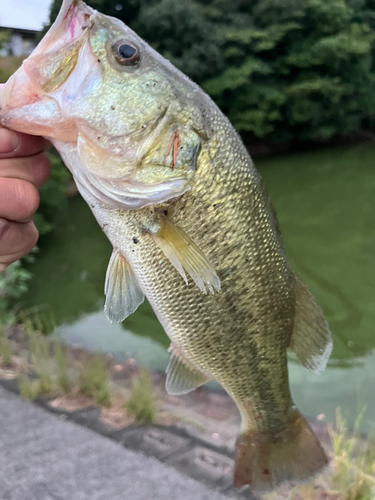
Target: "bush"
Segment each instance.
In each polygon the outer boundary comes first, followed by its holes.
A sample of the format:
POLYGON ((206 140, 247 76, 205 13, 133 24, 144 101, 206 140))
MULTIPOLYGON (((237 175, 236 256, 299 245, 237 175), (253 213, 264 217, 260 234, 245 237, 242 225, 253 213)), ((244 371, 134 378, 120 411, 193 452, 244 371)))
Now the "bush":
POLYGON ((32 278, 32 274, 28 271, 22 268, 20 260, 9 266, 4 272, 0 273, 0 323, 12 323, 15 319, 15 313, 12 309, 12 303, 21 297, 28 289, 28 281, 32 278))

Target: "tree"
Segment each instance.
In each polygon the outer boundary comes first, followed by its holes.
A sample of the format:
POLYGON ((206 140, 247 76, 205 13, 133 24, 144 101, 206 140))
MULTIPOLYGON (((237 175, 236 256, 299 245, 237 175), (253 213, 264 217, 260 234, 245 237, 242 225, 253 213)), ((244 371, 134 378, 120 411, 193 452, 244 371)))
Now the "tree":
POLYGON ((275 140, 329 138, 336 134, 344 134, 359 127, 363 119, 375 113, 375 102, 373 88, 375 75, 372 71, 372 49, 374 45, 374 35, 370 28, 344 0, 261 0, 257 2, 247 2, 242 5, 243 15, 234 19, 223 27, 223 50, 226 62, 226 71, 205 83, 204 87, 216 100, 239 130, 249 131, 260 138, 269 135, 275 140))

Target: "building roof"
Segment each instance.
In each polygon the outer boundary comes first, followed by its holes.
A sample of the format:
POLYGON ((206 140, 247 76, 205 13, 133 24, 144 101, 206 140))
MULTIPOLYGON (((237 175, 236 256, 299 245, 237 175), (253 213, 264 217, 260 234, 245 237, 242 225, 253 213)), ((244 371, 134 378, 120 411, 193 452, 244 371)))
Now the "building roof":
POLYGON ((0 0, 0 26, 30 31, 39 31, 43 28, 43 24, 48 21, 49 10, 52 0, 0 0))
POLYGON ((30 35, 34 35, 40 30, 33 30, 20 28, 16 28, 7 26, 0 26, 0 31, 4 30, 5 31, 10 31, 22 34, 30 35))

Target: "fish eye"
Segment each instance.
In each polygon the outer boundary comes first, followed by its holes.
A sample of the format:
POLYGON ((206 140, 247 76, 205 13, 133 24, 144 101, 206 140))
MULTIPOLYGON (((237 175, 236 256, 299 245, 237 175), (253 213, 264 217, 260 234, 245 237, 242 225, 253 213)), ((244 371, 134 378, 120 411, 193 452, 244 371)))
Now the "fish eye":
POLYGON ((112 48, 114 56, 117 62, 118 62, 122 65, 128 66, 135 65, 139 62, 140 58, 140 53, 138 47, 134 44, 128 40, 123 39, 115 43, 112 48))

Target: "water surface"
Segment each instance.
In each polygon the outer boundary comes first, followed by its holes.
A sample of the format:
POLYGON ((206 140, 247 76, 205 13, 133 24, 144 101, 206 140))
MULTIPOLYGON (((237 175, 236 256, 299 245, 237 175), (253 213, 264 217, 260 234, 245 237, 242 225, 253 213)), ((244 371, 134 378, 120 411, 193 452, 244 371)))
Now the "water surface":
MULTIPOLYGON (((296 272, 305 282, 316 297, 328 320, 334 336, 334 350, 327 370, 319 375, 313 375, 291 358, 290 375, 292 392, 296 403, 303 412, 313 416, 324 414, 327 420, 334 421, 336 409, 339 405, 352 423, 361 403, 367 405, 364 424, 368 430, 375 418, 375 228, 374 220, 375 180, 375 145, 359 145, 277 157, 256 162, 270 193, 277 212, 288 256, 296 272)), ((169 341, 149 305, 145 303, 120 325, 109 325, 102 312, 104 301, 103 291, 105 271, 112 249, 84 202, 78 197, 70 201, 68 210, 63 215, 55 232, 40 240, 41 255, 32 268, 35 276, 24 304, 25 308, 43 305, 52 310, 56 320, 58 333, 68 342, 79 343, 91 349, 113 353, 121 358, 134 357, 144 366, 165 369, 168 358, 167 349, 169 341)))

